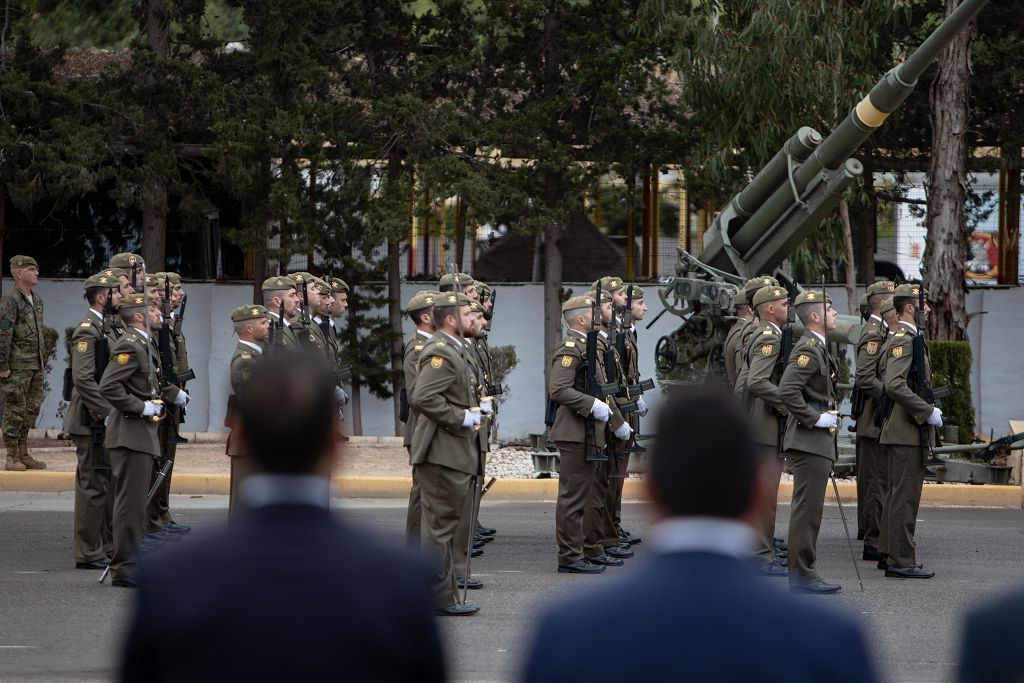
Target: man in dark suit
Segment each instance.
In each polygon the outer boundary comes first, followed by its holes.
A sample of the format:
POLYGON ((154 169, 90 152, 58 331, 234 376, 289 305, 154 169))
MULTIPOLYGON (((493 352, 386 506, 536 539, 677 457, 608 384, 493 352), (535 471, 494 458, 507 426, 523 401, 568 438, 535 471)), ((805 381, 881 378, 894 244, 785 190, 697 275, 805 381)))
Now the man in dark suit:
POLYGON ((138 602, 123 656, 122 681, 307 681, 334 678, 381 681, 444 681, 445 671, 434 615, 431 568, 402 552, 378 547, 364 534, 336 520, 329 511, 330 475, 338 442, 333 381, 322 360, 295 354, 268 360, 254 368, 239 405, 241 437, 257 471, 244 482, 242 494, 246 507, 227 529, 195 540, 189 539, 141 563, 138 602))
POLYGON ((1015 648, 1015 640, 1024 629, 1024 590, 1019 590, 1008 595, 1001 595, 971 610, 965 619, 962 638, 960 668, 958 679, 961 683, 1000 683, 1010 681, 1024 681, 1024 665, 1015 648))
POLYGON ((648 483, 658 520, 648 537, 658 554, 612 585, 582 594, 543 616, 523 677, 528 683, 585 680, 589 683, 604 681, 826 681, 874 682, 875 678, 860 628, 847 617, 777 589, 756 572, 752 557, 771 506, 775 472, 755 448, 748 422, 733 398, 711 390, 695 388, 679 392, 668 401, 659 419, 657 444, 651 455, 648 483), (593 653, 614 633, 615 647, 631 653, 629 669, 608 666, 593 653))

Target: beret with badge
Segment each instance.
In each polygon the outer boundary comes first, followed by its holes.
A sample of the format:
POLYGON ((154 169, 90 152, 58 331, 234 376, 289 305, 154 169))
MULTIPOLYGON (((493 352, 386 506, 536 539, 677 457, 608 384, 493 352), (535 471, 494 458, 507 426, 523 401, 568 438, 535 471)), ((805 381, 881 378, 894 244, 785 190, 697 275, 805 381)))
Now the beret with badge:
POLYGON ((10 269, 16 269, 25 268, 34 266, 34 267, 38 268, 38 264, 33 257, 25 255, 16 255, 10 258, 10 269))
POLYGON ((141 293, 135 293, 121 299, 117 307, 120 312, 128 309, 143 308, 147 306, 147 303, 153 303, 154 300, 141 293))
POLYGON ((614 292, 624 289, 625 286, 621 278, 613 276, 606 276, 597 281, 592 284, 592 288, 596 289, 599 282, 603 291, 614 292))
MULTIPOLYGON (((921 288, 919 284, 911 283, 905 283, 895 287, 893 294, 894 298, 919 298, 921 292, 921 288)), ((925 297, 927 297, 927 289, 924 292, 925 297)))
POLYGON ((144 268, 145 264, 141 256, 128 252, 123 252, 114 255, 109 262, 109 267, 114 268, 121 268, 127 270, 134 268, 144 268))
POLYGON ((469 286, 474 284, 474 279, 470 275, 463 273, 445 273, 439 280, 439 285, 452 286, 458 284, 464 286, 469 286))
POLYGON ((632 299, 635 301, 642 300, 644 297, 644 293, 641 287, 636 285, 632 285, 632 299))
POLYGON ((445 294, 430 290, 421 290, 410 299, 406 307, 405 312, 410 313, 427 309, 432 308, 437 300, 441 298, 445 294))
POLYGON ((350 291, 349 285, 343 280, 339 278, 333 277, 329 280, 331 287, 332 293, 345 293, 350 291))
POLYGON ((816 303, 820 304, 824 300, 827 305, 832 303, 831 297, 823 296, 822 292, 817 290, 805 290, 798 295, 795 300, 794 305, 798 307, 804 304, 811 303, 816 303))
POLYGON ((766 275, 762 275, 749 279, 744 286, 744 294, 749 297, 752 293, 765 286, 779 286, 779 282, 773 277, 766 275))
POLYGON ((263 305, 244 305, 236 308, 231 312, 230 317, 232 322, 241 322, 266 318, 268 311, 263 305))
POLYGON ((768 302, 777 301, 788 299, 788 291, 784 288, 780 286, 763 286, 756 291, 753 298, 753 306, 756 307, 768 302))
POLYGON ((290 289, 296 286, 295 280, 288 276, 275 276, 266 279, 261 286, 261 291, 278 291, 290 289))
POLYGON ((892 294, 895 290, 895 283, 885 280, 881 280, 875 282, 868 286, 866 293, 868 297, 881 294, 886 295, 892 294))
POLYGON ((889 297, 883 301, 880 307, 880 314, 885 314, 891 312, 895 310, 893 299, 893 297, 889 297))

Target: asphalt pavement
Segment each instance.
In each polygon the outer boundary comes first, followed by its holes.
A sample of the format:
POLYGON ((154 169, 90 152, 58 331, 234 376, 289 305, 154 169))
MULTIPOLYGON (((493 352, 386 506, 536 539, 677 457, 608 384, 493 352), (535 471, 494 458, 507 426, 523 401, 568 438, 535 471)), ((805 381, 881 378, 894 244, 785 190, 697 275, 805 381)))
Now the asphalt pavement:
MULTIPOLYGON (((836 506, 826 507, 819 546, 819 565, 825 579, 842 583, 845 591, 835 596, 800 596, 830 604, 863 620, 882 678, 895 681, 942 681, 954 678, 959 624, 967 606, 1024 581, 1020 568, 1024 555, 1024 511, 988 508, 924 508, 918 524, 919 559, 939 574, 927 582, 886 579, 868 562, 858 562, 866 592, 860 593, 836 506)), ((71 494, 0 493, 0 680, 115 680, 119 647, 133 595, 131 590, 96 585, 97 572, 74 570, 71 552, 71 494)), ((480 515, 483 522, 500 529, 496 541, 488 545, 484 557, 474 561, 474 573, 486 586, 470 596, 483 607, 479 616, 441 621, 453 681, 515 681, 528 645, 536 613, 564 596, 623 574, 653 552, 648 542, 635 547, 638 557, 599 576, 562 575, 555 573, 554 510, 551 502, 485 502, 480 515)), ((398 500, 338 500, 339 512, 353 523, 399 541, 404 523, 404 505, 398 500)), ((174 496, 171 501, 178 521, 192 525, 197 535, 226 521, 225 496, 174 496)), ((608 625, 594 645, 607 653, 609 662, 628 670, 629 652, 614 657, 614 630, 630 628, 615 622, 614 607, 609 605, 608 625)), ((625 505, 626 525, 644 534, 647 530, 646 513, 641 504, 625 505)), ((780 507, 780 529, 785 530, 789 506, 780 507)), ((375 587, 368 572, 366 589, 386 591, 387 586, 375 587)), ((783 589, 785 580, 765 579, 783 589)), ((1013 648, 1013 634, 1007 634, 1007 646, 1013 648)), ((686 661, 680 661, 681 676, 685 675, 686 661)))

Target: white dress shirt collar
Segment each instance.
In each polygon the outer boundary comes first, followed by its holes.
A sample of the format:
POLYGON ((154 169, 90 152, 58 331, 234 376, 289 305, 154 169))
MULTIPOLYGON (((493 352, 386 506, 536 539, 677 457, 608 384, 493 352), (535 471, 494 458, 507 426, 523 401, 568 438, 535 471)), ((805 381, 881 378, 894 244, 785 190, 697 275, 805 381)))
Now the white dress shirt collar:
POLYGON ((262 354, 263 350, 260 346, 251 342, 244 340, 237 340, 242 344, 255 350, 258 354, 262 354))
POLYGON ((652 544, 659 553, 698 552, 712 553, 742 559, 751 558, 758 543, 757 532, 744 522, 734 519, 714 517, 695 517, 674 517, 663 520, 655 524, 651 531, 652 544))

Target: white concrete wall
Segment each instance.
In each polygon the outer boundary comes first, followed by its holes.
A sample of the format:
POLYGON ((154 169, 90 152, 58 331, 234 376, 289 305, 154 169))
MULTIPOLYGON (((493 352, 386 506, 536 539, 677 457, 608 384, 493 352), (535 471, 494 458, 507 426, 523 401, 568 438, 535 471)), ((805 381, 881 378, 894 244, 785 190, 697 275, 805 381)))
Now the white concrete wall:
MULTIPOLYGON (((972 290, 968 299, 968 309, 974 316, 968 330, 974 353, 972 384, 979 431, 994 429, 998 435, 1006 430, 1008 420, 1024 418, 1024 358, 1015 341, 1024 338, 1024 288, 972 290)), ((189 299, 185 325, 190 363, 198 378, 187 387, 192 398, 184 431, 220 431, 222 426, 228 388, 227 368, 235 341, 228 315, 234 307, 251 301, 251 285, 195 283, 187 285, 189 299)), ((542 288, 539 284, 498 285, 498 308, 490 338, 492 345, 514 344, 520 363, 505 381, 509 391, 499 415, 499 439, 521 438, 543 430, 544 400, 543 371, 550 355, 542 346, 542 288)), ((46 301, 45 323, 63 333, 64 328, 78 324, 85 311, 80 281, 42 280, 37 290, 46 301)), ((644 287, 649 314, 640 327, 640 368, 643 377, 654 377, 653 349, 658 338, 674 330, 679 320, 666 313, 649 331, 643 327, 663 309, 654 286, 644 287)), ((391 403, 364 394, 362 402, 362 433, 370 435, 393 434, 391 403)), ((51 389, 44 403, 38 426, 51 429, 61 426, 57 416, 65 358, 62 345, 49 378, 51 389)), ((401 291, 403 304, 418 290, 429 287, 426 283, 404 283, 401 291)), ((840 288, 829 288, 838 310, 845 312, 846 292, 840 288)), ((647 401, 653 412, 646 422, 650 426, 661 401, 657 391, 647 401)), ((582 294, 586 285, 565 285, 582 294)), ((411 334, 411 323, 405 321, 405 335, 411 334)), ((5 290, 13 285, 6 279, 5 290)))

